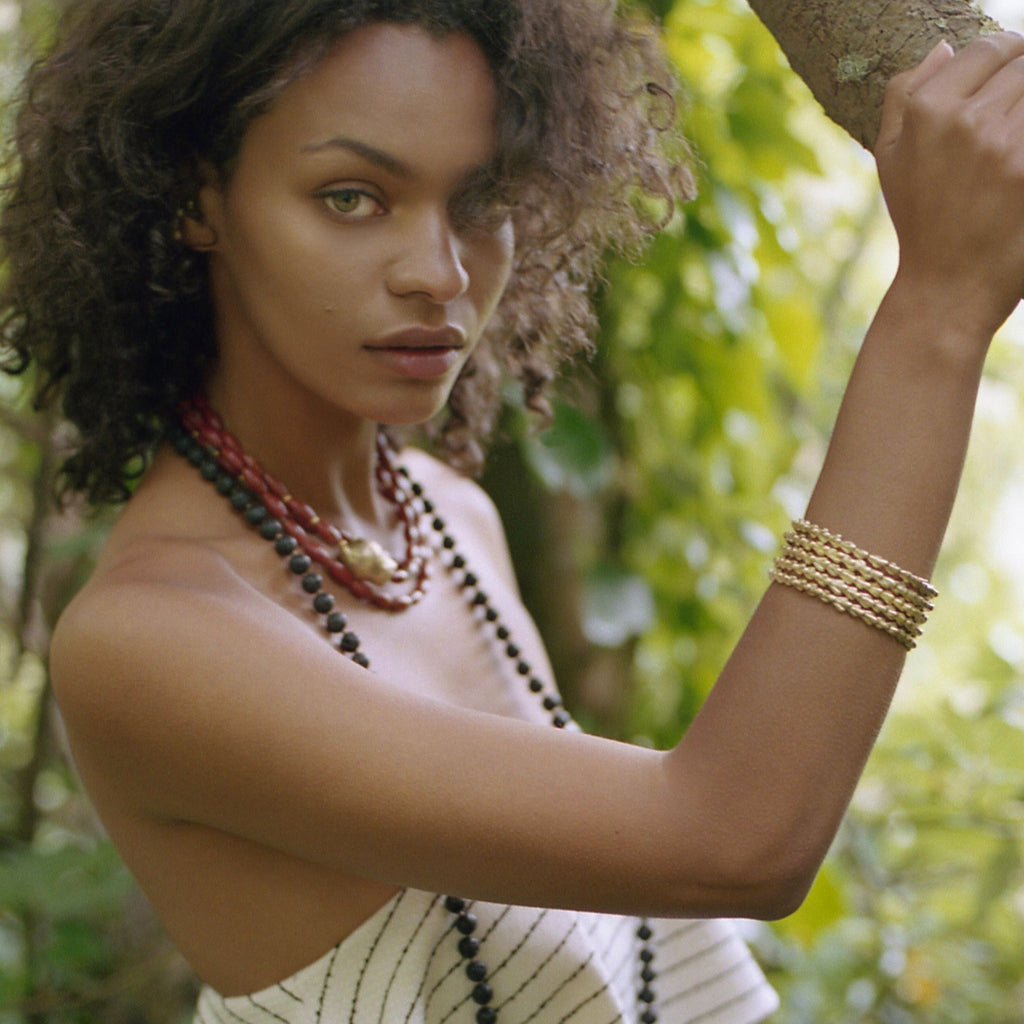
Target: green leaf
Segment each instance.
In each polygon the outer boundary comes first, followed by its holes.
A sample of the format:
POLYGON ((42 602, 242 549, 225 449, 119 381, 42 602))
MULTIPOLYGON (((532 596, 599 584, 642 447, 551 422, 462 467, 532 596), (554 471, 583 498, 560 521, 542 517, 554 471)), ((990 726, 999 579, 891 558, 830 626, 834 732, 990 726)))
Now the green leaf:
POLYGON ((528 463, 550 490, 565 490, 577 497, 592 495, 606 485, 611 469, 611 445, 598 422, 581 411, 563 402, 555 402, 554 407, 554 421, 538 443, 526 445, 525 452, 528 463))
POLYGON ((66 846, 52 853, 44 853, 31 849, 5 854, 0 860, 0 906, 22 913, 41 914, 53 918, 67 918, 79 915, 116 913, 122 900, 132 890, 133 882, 112 846, 107 843, 101 843, 92 848, 66 846))

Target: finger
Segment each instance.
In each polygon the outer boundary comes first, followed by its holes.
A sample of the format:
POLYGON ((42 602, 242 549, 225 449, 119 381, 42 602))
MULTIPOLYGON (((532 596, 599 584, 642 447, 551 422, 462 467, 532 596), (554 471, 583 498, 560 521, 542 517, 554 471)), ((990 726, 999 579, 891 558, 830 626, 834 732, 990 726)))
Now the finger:
POLYGON ((1019 73, 1021 80, 1016 96, 1016 102, 1007 110, 1008 128, 1014 138, 1024 141, 1024 60, 1021 60, 1019 68, 1019 73))
POLYGON ((929 90, 938 89, 952 97, 969 98, 981 89, 1010 62, 1024 56, 1024 36, 1011 32, 1001 32, 976 39, 958 53, 952 62, 947 63, 940 73, 933 75, 928 83, 929 90))
POLYGON ((1001 113, 1009 114, 1024 97, 1024 55, 1007 63, 994 74, 972 97, 972 102, 989 107, 1001 113))
POLYGON ((942 40, 933 48, 920 64, 899 76, 904 93, 912 93, 929 79, 954 56, 955 51, 948 41, 942 40))
POLYGON ((919 65, 892 78, 888 84, 879 133, 875 148, 875 152, 881 152, 890 145, 899 135, 909 97, 954 57, 954 50, 948 42, 943 40, 934 47, 919 65))

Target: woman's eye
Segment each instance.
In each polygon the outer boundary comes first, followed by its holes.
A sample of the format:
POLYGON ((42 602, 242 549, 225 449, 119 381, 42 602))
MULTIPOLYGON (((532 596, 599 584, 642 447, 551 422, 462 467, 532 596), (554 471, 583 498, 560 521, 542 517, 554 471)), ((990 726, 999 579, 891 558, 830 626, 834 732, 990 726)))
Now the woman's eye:
POLYGON ((318 195, 332 212, 350 218, 361 218, 375 216, 382 212, 382 205, 376 197, 365 191, 354 188, 324 190, 318 195))

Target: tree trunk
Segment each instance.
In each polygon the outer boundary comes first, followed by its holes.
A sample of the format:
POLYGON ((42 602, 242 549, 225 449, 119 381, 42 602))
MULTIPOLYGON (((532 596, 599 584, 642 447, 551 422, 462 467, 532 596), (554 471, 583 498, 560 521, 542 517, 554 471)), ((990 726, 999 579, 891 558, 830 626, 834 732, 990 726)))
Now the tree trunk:
POLYGON ((893 75, 917 64, 942 38, 959 47, 979 35, 998 30, 999 26, 968 0, 748 0, 751 7, 775 37, 795 72, 806 82, 828 115, 869 150, 877 138, 886 83, 893 75))

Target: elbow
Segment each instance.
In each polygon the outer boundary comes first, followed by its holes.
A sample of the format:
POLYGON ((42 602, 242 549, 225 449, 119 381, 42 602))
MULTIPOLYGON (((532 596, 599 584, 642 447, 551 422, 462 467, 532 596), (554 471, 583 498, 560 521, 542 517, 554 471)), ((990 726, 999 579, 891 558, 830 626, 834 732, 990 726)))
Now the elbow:
POLYGON ((779 920, 793 914, 802 906, 812 887, 831 844, 832 832, 820 832, 804 826, 767 838, 763 846, 746 861, 757 895, 755 913, 748 916, 761 920, 779 920))
POLYGON ((775 879, 758 887, 756 891, 750 894, 749 906, 746 912, 736 915, 762 921, 777 921, 790 916, 800 908, 806 898, 815 878, 815 873, 790 878, 775 879))
POLYGON ((760 920, 779 920, 793 914, 801 907, 814 883, 830 844, 810 842, 805 831, 800 834, 776 837, 747 862, 750 877, 753 881, 753 891, 756 895, 750 916, 760 920))
POLYGON ((713 909, 712 916, 743 918, 762 921, 777 921, 788 917, 797 911, 803 903, 813 883, 814 875, 809 876, 783 877, 774 874, 771 878, 749 879, 738 883, 724 894, 722 905, 713 909))
POLYGON ((711 916, 735 917, 766 921, 780 920, 796 912, 804 902, 816 877, 820 864, 820 858, 801 856, 798 851, 789 849, 783 857, 776 851, 748 851, 745 857, 718 861, 711 888, 719 894, 718 905, 710 909, 711 916))
POLYGON ((687 799, 679 802, 677 815, 666 820, 669 840, 663 847, 670 849, 688 848, 693 858, 674 865, 672 882, 677 896, 686 893, 700 902, 696 909, 700 916, 745 918, 764 921, 784 919, 799 909, 808 895, 838 827, 835 816, 814 803, 785 795, 775 800, 763 785, 753 786, 746 780, 726 786, 715 775, 709 778, 702 769, 687 774, 687 799), (698 846, 694 844, 693 835, 702 837, 698 846), (690 874, 688 881, 681 876, 684 871, 690 874))

